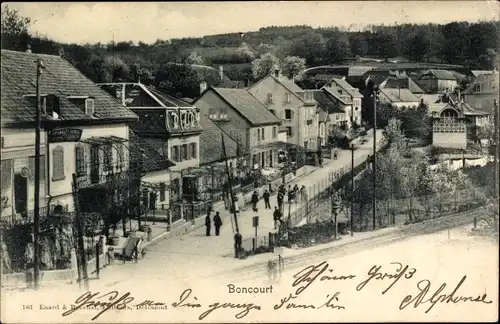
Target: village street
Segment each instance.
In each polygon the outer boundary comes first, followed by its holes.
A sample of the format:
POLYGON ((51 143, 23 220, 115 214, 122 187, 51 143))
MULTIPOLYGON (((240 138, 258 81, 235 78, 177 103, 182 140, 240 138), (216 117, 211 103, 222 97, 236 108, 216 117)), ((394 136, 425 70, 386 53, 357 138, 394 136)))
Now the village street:
MULTIPOLYGON (((102 270, 98 281, 91 281, 91 285, 99 281, 99 285, 112 286, 117 283, 127 280, 133 280, 145 276, 163 276, 183 278, 193 275, 197 278, 238 266, 240 261, 234 258, 233 237, 234 233, 231 228, 232 214, 223 208, 215 210, 220 212, 223 222, 220 236, 215 236, 213 227, 211 237, 206 236, 204 226, 184 235, 159 241, 147 247, 147 253, 144 258, 137 263, 129 262, 123 264, 119 261, 115 261, 115 265, 109 266, 102 270)), ((340 150, 337 160, 332 160, 322 168, 318 168, 312 172, 291 182, 292 187, 296 182, 300 186, 304 185, 308 188, 316 188, 316 194, 320 185, 326 188, 329 173, 345 168, 350 171, 351 159, 351 152, 347 150, 340 150)), ((238 220, 239 228, 244 240, 255 236, 255 230, 252 225, 252 217, 259 215, 259 236, 266 235, 274 229, 272 214, 273 209, 265 210, 263 199, 258 204, 259 213, 254 213, 250 206, 241 211, 238 220)), ((354 152, 355 164, 359 163, 372 153, 373 137, 369 130, 365 143, 358 145, 354 152)), ((277 205, 276 194, 272 194, 270 200, 272 208, 277 205)), ((284 208, 286 218, 288 214, 289 205, 286 201, 284 208)), ((292 213, 297 208, 298 204, 291 204, 290 209, 292 213)), ((377 143, 382 137, 382 132, 377 130, 377 143)))

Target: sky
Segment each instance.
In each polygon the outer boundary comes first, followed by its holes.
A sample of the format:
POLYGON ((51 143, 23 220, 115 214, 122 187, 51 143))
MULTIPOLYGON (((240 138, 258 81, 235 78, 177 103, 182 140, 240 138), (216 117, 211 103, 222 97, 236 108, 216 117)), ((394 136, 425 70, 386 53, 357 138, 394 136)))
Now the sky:
POLYGON ((309 25, 313 27, 352 27, 359 29, 368 24, 423 23, 446 23, 452 21, 479 21, 500 19, 500 4, 494 0, 468 1, 335 1, 217 2, 76 2, 29 2, 1 3, 18 10, 21 15, 29 17, 34 21, 30 30, 34 35, 39 34, 60 42, 77 43, 106 43, 113 40, 152 43, 159 39, 167 40, 172 38, 195 37, 224 33, 256 31, 260 28, 270 26, 309 25))

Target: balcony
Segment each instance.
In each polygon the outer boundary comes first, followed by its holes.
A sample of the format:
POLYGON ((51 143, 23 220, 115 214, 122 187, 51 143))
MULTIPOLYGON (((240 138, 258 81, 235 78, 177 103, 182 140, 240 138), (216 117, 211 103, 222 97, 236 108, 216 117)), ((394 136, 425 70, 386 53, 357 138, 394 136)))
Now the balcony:
POLYGON ((200 124, 200 118, 199 113, 194 107, 193 109, 187 108, 178 108, 174 109, 167 109, 166 118, 166 127, 168 132, 172 134, 179 133, 202 133, 202 128, 200 124))

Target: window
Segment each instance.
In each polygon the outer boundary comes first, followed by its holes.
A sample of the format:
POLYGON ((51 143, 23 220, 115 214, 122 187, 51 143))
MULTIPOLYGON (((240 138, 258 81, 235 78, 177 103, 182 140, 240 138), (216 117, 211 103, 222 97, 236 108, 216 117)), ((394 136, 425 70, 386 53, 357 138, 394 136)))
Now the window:
POLYGON ((264 140, 265 140, 265 134, 264 130, 266 129, 262 128, 261 131, 261 139, 264 140))
POLYGON ((184 160, 188 160, 189 158, 188 150, 188 146, 187 144, 183 144, 181 147, 181 154, 183 162, 184 160))
POLYGON ((342 89, 338 89, 338 93, 340 94, 344 93, 342 91, 342 89))
POLYGON ((53 178, 52 176, 52 181, 56 181, 65 179, 64 170, 64 150, 62 146, 58 146, 52 150, 52 158, 53 168, 52 172, 53 178))
POLYGON ((292 119, 292 110, 290 109, 285 109, 285 119, 290 120, 292 119))
POLYGON ((257 129, 257 141, 260 141, 261 135, 260 134, 261 130, 259 129, 257 129))
POLYGON ((103 160, 104 170, 107 171, 112 170, 113 165, 112 146, 111 144, 107 144, 103 146, 103 160))
POLYGON ((85 114, 88 115, 93 116, 94 114, 94 99, 86 99, 85 102, 85 114))
POLYGON ((479 83, 475 85, 475 90, 473 91, 477 92, 481 92, 481 84, 479 83))
POLYGON ((191 154, 191 158, 196 159, 197 159, 197 143, 192 143, 190 144, 191 146, 191 151, 190 149, 191 154))
POLYGON ((171 149, 171 158, 174 162, 178 162, 180 161, 179 158, 179 147, 177 146, 172 146, 171 149))
POLYGON ((292 136, 292 127, 286 127, 287 134, 288 136, 292 136))
POLYGON ((82 176, 86 174, 85 156, 84 151, 84 147, 77 145, 75 148, 75 155, 76 171, 76 175, 78 176, 82 176))
POLYGON ((286 103, 290 103, 291 101, 291 94, 290 93, 286 93, 286 101, 285 99, 286 103))
POLYGON ((166 187, 165 183, 160 183, 159 191, 160 195, 159 200, 160 198, 160 202, 166 201, 165 200, 165 195, 166 187))
POLYGON ((273 139, 277 138, 277 127, 275 126, 273 126, 273 139))
POLYGON ((267 96, 267 103, 273 103, 273 97, 272 93, 268 93, 267 96))

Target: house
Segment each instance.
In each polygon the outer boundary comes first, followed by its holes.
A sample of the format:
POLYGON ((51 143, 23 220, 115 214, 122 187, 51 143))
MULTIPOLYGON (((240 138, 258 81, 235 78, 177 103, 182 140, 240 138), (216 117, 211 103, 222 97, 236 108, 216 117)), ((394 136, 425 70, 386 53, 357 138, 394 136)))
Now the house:
POLYGON ((197 215, 186 216, 180 211, 184 208, 176 207, 185 204, 193 204, 204 203, 197 193, 200 179, 194 171, 199 167, 199 138, 203 130, 200 124, 200 111, 191 104, 163 93, 153 88, 140 83, 101 83, 100 87, 110 93, 126 107, 136 113, 139 118, 138 122, 130 126, 133 132, 143 139, 156 150, 175 164, 168 170, 171 174, 170 185, 174 211, 173 222, 183 219, 190 220, 197 215))
POLYGON ((449 71, 445 70, 440 70, 430 69, 419 76, 417 80, 418 85, 427 93, 437 93, 441 91, 447 90, 453 92, 458 85, 457 77, 449 71))
POLYGON ((379 89, 408 89, 412 93, 418 96, 424 94, 424 92, 409 76, 405 75, 391 75, 379 85, 379 89))
POLYGON ((135 160, 143 160, 141 168, 143 174, 141 179, 142 187, 142 206, 147 207, 148 211, 157 210, 168 215, 168 210, 170 209, 171 201, 170 189, 171 179, 169 169, 176 165, 162 154, 153 148, 147 141, 140 137, 131 130, 129 130, 130 151, 135 160))
POLYGON ((41 215, 45 217, 50 210, 74 211, 73 180, 71 175, 75 175, 79 187, 97 186, 116 176, 134 172, 128 167, 136 161, 130 161, 128 147, 129 143, 129 125, 137 121, 138 117, 91 81, 67 61, 58 56, 1 50, 1 121, 2 125, 1 144, 1 176, 2 193, 7 199, 7 206, 2 212, 2 219, 30 221, 34 208, 35 129, 37 60, 40 64, 41 132, 40 187, 40 206, 44 207, 41 215))
POLYGON ((378 99, 380 103, 384 104, 388 104, 398 108, 412 108, 412 107, 416 108, 420 103, 420 99, 408 89, 404 89, 398 88, 400 89, 390 88, 381 88, 378 94, 378 99))
MULTIPOLYGON (((338 98, 333 95, 330 91, 325 88, 313 91, 314 98, 318 104, 318 107, 326 113, 328 114, 328 120, 326 123, 326 130, 328 134, 331 133, 333 127, 346 128, 347 130, 349 123, 349 114, 343 109, 347 109, 338 98)), ((352 105, 351 108, 352 111, 352 105)))
POLYGON ((319 144, 322 148, 323 147, 327 144, 328 136, 328 130, 330 119, 328 113, 322 108, 318 105, 317 111, 318 131, 318 136, 319 144))
POLYGON ((287 132, 287 142, 294 145, 305 148, 312 151, 318 151, 318 130, 317 113, 316 109, 317 105, 311 92, 303 90, 291 80, 282 74, 279 69, 275 69, 273 73, 263 78, 248 88, 248 91, 263 104, 266 109, 281 120, 283 126, 287 132))
POLYGON ((499 100, 499 71, 472 71, 477 73, 474 79, 463 92, 464 97, 464 101, 468 103, 474 109, 492 114, 494 113, 494 100, 499 100))
POLYGON ((259 169, 267 167, 274 167, 277 163, 277 153, 279 148, 278 135, 278 131, 281 121, 247 90, 243 89, 216 88, 209 86, 193 104, 199 109, 201 114, 206 116, 217 125, 220 129, 237 143, 239 147, 250 153, 251 157, 248 164, 255 169, 259 169))
POLYGON ((337 105, 340 105, 341 109, 345 114, 347 121, 347 126, 348 128, 352 127, 352 124, 355 123, 358 125, 362 125, 362 115, 361 108, 363 95, 357 89, 353 87, 343 79, 333 78, 329 83, 322 88, 328 93, 328 98, 335 100, 337 105))
POLYGON ((490 117, 488 113, 476 110, 462 100, 460 94, 454 95, 455 94, 442 93, 439 102, 433 104, 429 104, 429 112, 432 116, 433 124, 433 145, 454 148, 466 148, 468 143, 474 142, 477 137, 475 133, 476 127, 481 125, 488 121, 490 117))

